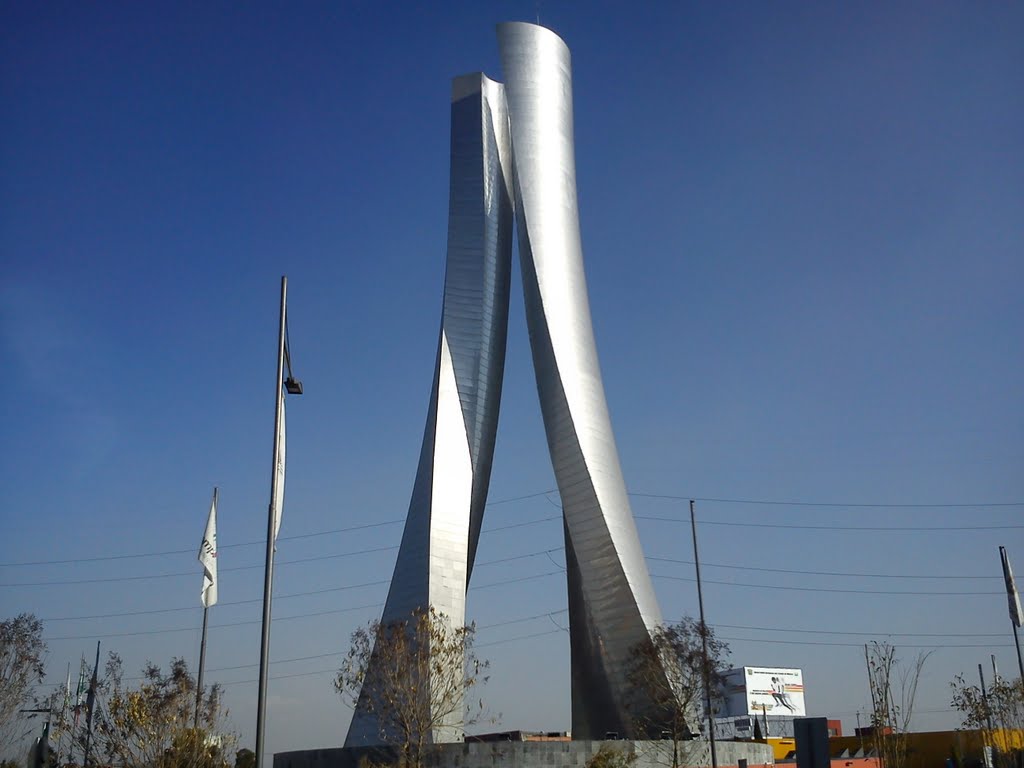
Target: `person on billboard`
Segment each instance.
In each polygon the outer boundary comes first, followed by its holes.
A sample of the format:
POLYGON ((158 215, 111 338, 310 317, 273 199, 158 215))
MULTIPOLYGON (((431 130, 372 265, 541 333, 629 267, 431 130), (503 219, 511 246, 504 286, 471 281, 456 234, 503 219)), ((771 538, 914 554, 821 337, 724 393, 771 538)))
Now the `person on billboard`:
POLYGON ((789 699, 788 695, 785 690, 784 682, 779 677, 771 677, 771 686, 773 699, 780 705, 791 712, 795 712, 795 709, 789 699))

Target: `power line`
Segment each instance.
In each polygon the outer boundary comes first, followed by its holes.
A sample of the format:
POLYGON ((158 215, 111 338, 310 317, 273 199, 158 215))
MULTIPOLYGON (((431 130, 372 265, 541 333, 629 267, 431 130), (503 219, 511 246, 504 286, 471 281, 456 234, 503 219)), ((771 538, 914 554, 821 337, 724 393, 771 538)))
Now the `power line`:
MULTIPOLYGON (((932 592, 910 591, 868 590, 790 586, 756 584, 708 580, 703 580, 707 583, 730 586, 764 589, 771 589, 795 591, 854 594, 927 596, 981 596, 1002 595, 1002 592, 932 592)), ((653 578, 659 578, 680 581, 694 582, 693 578, 656 574, 651 574, 653 578)))
MULTIPOLYGON (((179 579, 183 577, 194 577, 198 570, 178 570, 172 573, 156 573, 136 575, 121 575, 121 577, 106 577, 99 579, 72 579, 64 581, 38 582, 8 582, 0 587, 64 587, 82 584, 112 584, 116 582, 142 582, 154 579, 179 579)), ((326 555, 315 555, 280 561, 277 565, 294 565, 298 563, 314 562, 320 560, 331 560, 359 555, 365 555, 399 549, 397 544, 386 547, 376 547, 326 555)), ((497 531, 526 526, 559 519, 557 515, 512 523, 482 530, 481 534, 493 534, 497 531)), ((225 568, 220 568, 219 572, 225 573, 243 570, 251 570, 264 567, 264 563, 256 563, 252 565, 235 565, 225 568)), ((313 534, 305 534, 302 538, 333 535, 334 529, 313 534)), ((476 564, 480 566, 493 564, 488 562, 476 564)))
POLYGON ((486 643, 476 644, 476 648, 488 647, 540 637, 563 632, 565 631, 560 629, 547 630, 540 632, 527 635, 503 639, 486 643))
MULTIPOLYGON (((902 574, 887 574, 823 571, 784 569, 747 566, 740 566, 728 564, 707 563, 706 566, 719 568, 763 572, 806 575, 817 575, 843 577, 874 578, 903 579, 931 579, 946 580, 977 579, 1002 581, 1002 576, 962 575, 924 575, 902 574)), ((680 564, 693 565, 693 561, 661 557, 649 556, 645 560, 676 563, 680 564)))
MULTIPOLYGON (((758 528, 809 530, 883 532, 930 532, 945 531, 952 532, 1024 529, 1024 524, 997 525, 947 526, 841 526, 807 525, 772 523, 754 523, 733 521, 697 520, 700 525, 758 528)), ((675 518, 653 516, 635 515, 635 519, 680 523, 685 521, 675 518)))
MULTIPOLYGON (((768 568, 715 563, 706 563, 708 567, 757 572, 859 578, 954 580, 966 579, 1003 580, 1000 576, 910 574, 873 574, 865 573, 768 568)), ((148 615, 198 610, 196 605, 172 608, 150 609, 103 614, 41 618, 45 622, 55 622, 148 615)), ((550 554, 563 551, 565 547, 555 547, 548 549, 476 563, 477 568, 546 555, 559 569, 564 567, 552 559, 550 554)), ((371 582, 301 592, 276 596, 278 600, 321 594, 383 584, 385 579, 371 582)), ((648 556, 647 561, 663 562, 692 565, 692 561, 682 559, 648 556)), ((257 603, 259 599, 220 602, 221 606, 233 606, 257 603)), ((338 557, 371 553, 394 547, 362 550, 331 556, 338 557)), ((291 563, 306 562, 300 559, 286 562, 291 563)), ((773 585, 756 585, 767 589, 773 585)), ((953 594, 975 594, 971 593, 948 593, 953 594)), ((662 578, 682 578, 666 576, 662 578)), ((539 576, 524 577, 531 579, 539 576)), ((928 594, 946 594, 942 593, 923 593, 928 594)), ((478 588, 487 588, 487 584, 478 588)), ((708 583, 724 583, 712 581, 708 583)))
MULTIPOLYGON (((758 523, 748 523, 733 521, 698 520, 701 525, 810 530, 858 531, 873 532, 883 531, 900 532, 948 531, 953 532, 993 530, 1024 529, 1024 525, 923 527, 826 526, 758 523)), ((169 573, 82 579, 60 580, 33 582, 16 582, 0 583, 0 587, 67 586, 71 585, 122 582, 193 576, 196 570, 169 573)), ((381 552, 397 549, 396 545, 281 561, 277 565, 287 565, 341 558, 381 552)), ((560 516, 551 516, 487 529, 481 533, 490 533, 557 520, 560 516)), ((804 573, 814 575, 842 575, 870 577, 879 577, 879 574, 848 574, 806 571, 788 571, 777 568, 777 572, 804 573)), ((635 519, 678 523, 685 522, 676 518, 636 515, 635 519)), ((961 577, 917 576, 894 576, 891 578, 999 578, 994 577, 966 575, 961 577)), ((221 572, 233 572, 261 568, 262 564, 224 568, 221 572)), ((304 538, 332 534, 336 530, 317 533, 303 534, 304 538)), ((719 565, 715 567, 741 568, 739 566, 719 565)), ((762 569, 748 568, 754 570, 772 571, 774 569, 762 569)), ((689 561, 680 560, 676 562, 685 563, 689 561)))
MULTIPOLYGON (((47 642, 71 640, 80 640, 103 639, 115 637, 126 637, 187 632, 195 632, 199 629, 195 626, 174 628, 114 633, 42 638, 47 642)), ((280 617, 274 617, 272 621, 277 622, 336 614, 381 607, 381 602, 372 604, 280 617)), ((254 620, 213 624, 209 625, 211 630, 234 627, 261 624, 261 619, 254 620)))
MULTIPOLYGON (((477 627, 478 631, 537 620, 543 618, 549 618, 562 613, 566 613, 568 609, 562 609, 543 613, 536 614, 477 627)), ((275 665, 314 660, 336 656, 344 655, 347 651, 336 651, 300 657, 273 660, 269 663, 275 665)), ((258 662, 255 663, 208 669, 207 673, 220 672, 251 668, 259 666, 258 662)), ((144 679, 142 676, 122 678, 127 681, 135 681, 144 679)), ((482 645, 490 645, 509 641, 506 639, 482 645)), ((56 686, 63 685, 63 683, 50 684, 56 686)), ((481 647, 481 644, 475 644, 476 647, 481 647)))
MULTIPOLYGON (((199 569, 192 570, 169 573, 84 579, 59 580, 36 582, 22 582, 0 583, 0 587, 70 586, 71 585, 150 580, 168 578, 193 577, 199 569)), ((322 555, 279 561, 277 566, 295 564, 369 554, 398 549, 397 544, 392 546, 371 548, 327 555, 322 555)), ((482 534, 532 525, 558 519, 558 515, 544 518, 501 526, 482 531, 482 534)), ((262 568, 264 563, 250 565, 236 566, 220 569, 220 573, 234 572, 262 568)), ((326 535, 334 531, 305 535, 305 536, 326 535)), ((488 565, 491 563, 479 563, 478 566, 488 565)))
MULTIPOLYGON (((318 670, 310 672, 281 675, 273 675, 269 676, 269 680, 277 680, 297 678, 315 676, 325 674, 336 674, 338 670, 335 667, 330 669, 318 670)), ((249 680, 222 682, 219 684, 224 687, 247 684, 257 683, 259 679, 249 679, 249 680)))
MULTIPOLYGON (((719 624, 720 628, 811 634, 899 637, 1001 637, 1003 634, 929 633, 910 633, 839 631, 719 624)), ((794 640, 728 637, 722 635, 721 639, 730 642, 759 643, 861 648, 863 643, 857 642, 794 640)), ((480 626, 478 630, 490 629, 547 618, 566 613, 568 608, 550 611, 480 626)), ((476 644, 477 648, 488 647, 566 632, 565 628, 556 625, 556 629, 476 644)), ((908 644, 908 647, 934 649, 989 648, 1009 648, 1009 644, 908 644)), ((280 617, 280 621, 354 611, 380 607, 377 603, 335 610, 280 617)), ((321 659, 341 655, 345 652, 328 652, 306 656, 275 660, 272 664, 282 664, 321 659)), ((187 631, 194 631, 194 627, 177 629, 115 634, 102 636, 107 637, 187 631)), ((258 663, 212 668, 209 672, 220 672, 257 667, 258 663)), ((306 676, 337 671, 332 669, 289 675, 278 676, 271 679, 281 679, 306 676)), ((257 624, 258 620, 216 625, 216 627, 225 627, 257 624)), ((80 638, 49 638, 49 640, 72 639, 91 639, 93 635, 80 638)), ((241 684, 253 681, 230 681, 221 685, 241 684)), ((129 677, 124 680, 139 680, 141 677, 129 677)), ((57 687, 63 683, 55 683, 45 687, 57 687)))
MULTIPOLYGON (((632 497, 680 501, 692 500, 708 503, 794 507, 884 509, 961 509, 984 508, 998 509, 1024 506, 1024 501, 998 502, 924 503, 881 503, 724 498, 651 493, 635 491, 627 494, 632 497)), ((113 561, 195 553, 195 548, 55 560, 47 560, 0 563, 0 567, 21 567, 47 565, 61 565, 113 561)), ((923 531, 928 530, 979 530, 1024 528, 1023 525, 995 526, 877 528, 822 526, 791 526, 806 529, 923 531)), ((279 537, 278 541, 296 540, 387 526, 404 522, 404 517, 389 520, 321 531, 279 537)), ((492 507, 551 495, 558 492, 557 487, 546 490, 489 502, 485 506, 492 507)), ((265 544, 265 538, 246 542, 220 545, 219 549, 228 549, 265 544)), ((544 519, 490 529, 486 532, 529 525, 555 518, 544 519)), ((757 524, 710 521, 697 521, 705 524, 759 526, 757 524)), ((676 521, 670 518, 647 517, 642 519, 660 519, 676 521)), ((764 527, 788 527, 783 525, 760 525, 764 527)))
POLYGON ((843 631, 833 630, 816 630, 789 628, 720 624, 716 624, 712 626, 733 629, 739 629, 755 631, 790 632, 801 634, 848 635, 875 637, 999 637, 1005 637, 1006 633, 908 633, 886 632, 843 631))
MULTIPOLYGON (((193 577, 198 573, 198 568, 194 570, 169 573, 142 575, 49 581, 41 582, 28 582, 0 584, 0 587, 10 587, 71 585, 153 580, 168 578, 193 577)), ((281 561, 277 563, 278 566, 341 558, 398 549, 396 545, 340 553, 281 561)), ((264 563, 250 565, 236 566, 219 569, 219 573, 234 572, 264 568, 264 563)))
MULTIPOLYGON (((1 563, 0 567, 13 567, 74 564, 156 557, 161 556, 197 553, 197 548, 101 556, 60 560, 1 563)), ((278 537, 277 541, 295 540, 386 526, 404 522, 403 518, 375 523, 363 524, 344 528, 334 529, 310 533, 278 537)), ((231 544, 223 544, 218 547, 218 551, 223 550, 265 544, 265 539, 231 544)))
MULTIPOLYGON (((195 626, 188 627, 116 633, 53 637, 43 638, 47 641, 98 639, 197 631, 195 626)), ((281 617, 274 617, 273 621, 284 621, 342 613, 381 606, 377 603, 369 605, 307 613, 281 617)), ((503 580, 471 588, 475 590, 495 587, 537 579, 562 573, 560 570, 503 580)), ((357 585, 330 588, 278 597, 280 599, 351 589, 388 583, 386 579, 375 582, 369 582, 357 585)), ((258 620, 211 624, 210 629, 215 629, 258 624, 258 620)), ((259 602, 257 601, 239 601, 243 602, 259 602)))
POLYGON ((931 509, 948 508, 955 509, 1024 507, 1024 501, 1004 502, 921 503, 874 503, 852 502, 826 502, 724 498, 645 493, 646 492, 629 492, 628 496, 681 501, 693 500, 702 502, 747 505, 835 508, 913 509, 931 509))
MULTIPOLYGON (((742 642, 796 645, 802 645, 863 648, 864 643, 850 642, 809 641, 753 638, 720 637, 719 639, 731 642, 742 642)), ((986 649, 995 648, 1011 648, 1011 644, 928 644, 922 645, 907 643, 905 645, 912 648, 939 649, 982 648, 986 649)))
MULTIPOLYGON (((169 550, 57 560, 24 561, 20 562, 0 563, 0 567, 25 567, 30 566, 75 564, 114 561, 196 553, 196 548, 169 550)), ((346 527, 278 537, 277 541, 297 540, 388 526, 405 522, 404 517, 389 520, 346 527)), ((486 507, 490 507, 547 495, 556 491, 550 490, 486 503, 486 507)), ((529 521, 490 528, 480 533, 486 533, 520 527, 557 518, 548 517, 540 520, 529 521)), ((220 545, 217 550, 222 550, 266 544, 265 538, 252 541, 220 545)))
MULTIPOLYGON (((932 592, 834 589, 754 584, 708 580, 708 583, 752 588, 833 593, 914 596, 960 596, 1001 595, 1001 592, 932 592)), ((48 641, 75 640, 136 636, 195 631, 195 626, 169 629, 115 633, 100 635, 94 634, 43 638, 48 641)), ((564 571, 557 570, 493 582, 470 588, 474 591, 559 575, 564 571)), ((329 610, 275 618, 276 622, 327 615, 377 607, 379 603, 365 606, 329 610)), ((284 599, 385 584, 387 579, 355 585, 328 588, 278 597, 284 599)), ((211 625, 212 629, 249 625, 260 623, 254 620, 211 625)), ((652 574, 653 578, 692 582, 693 578, 656 574, 652 574)), ((757 640, 757 642, 784 642, 780 641, 757 640)), ((863 633, 871 636, 886 633, 863 633)), ((985 646, 963 646, 968 647, 989 647, 985 646)), ((855 633, 836 633, 849 635, 855 633)), ((950 637, 957 635, 938 635, 950 637)), ((256 601, 238 601, 245 603, 256 601)), ((988 636, 984 635, 966 635, 971 636, 988 636)))
MULTIPOLYGON (((555 611, 547 612, 477 627, 477 631, 536 620, 567 612, 568 608, 555 611)), ((345 655, 345 651, 331 652, 303 657, 275 660, 270 664, 281 664, 312 660, 334 656, 345 655)), ((257 667, 258 663, 216 668, 207 671, 211 672, 231 671, 248 668, 257 667)), ((475 643, 473 647, 480 647, 494 643, 482 644, 475 643)))
MULTIPOLYGON (((115 613, 84 616, 45 618, 39 621, 46 622, 54 622, 108 618, 118 618, 132 616, 191 611, 198 611, 199 606, 189 606, 163 609, 153 609, 115 613)), ((377 580, 377 581, 334 587, 276 596, 275 600, 283 600, 293 598, 355 589, 372 586, 377 586, 388 583, 388 580, 377 580)), ((222 602, 216 604, 224 607, 250 604, 263 602, 261 597, 252 599, 222 602)))
MULTIPOLYGON (((535 638, 560 632, 560 630, 549 630, 544 632, 500 640, 485 644, 479 644, 475 647, 486 647, 535 638)), ((337 674, 337 668, 331 668, 329 669, 317 670, 308 672, 283 675, 270 676, 270 680, 276 680, 307 677, 328 674, 337 674)), ((226 686, 249 684, 258 682, 257 678, 248 680, 224 682, 220 683, 221 686, 226 686)))

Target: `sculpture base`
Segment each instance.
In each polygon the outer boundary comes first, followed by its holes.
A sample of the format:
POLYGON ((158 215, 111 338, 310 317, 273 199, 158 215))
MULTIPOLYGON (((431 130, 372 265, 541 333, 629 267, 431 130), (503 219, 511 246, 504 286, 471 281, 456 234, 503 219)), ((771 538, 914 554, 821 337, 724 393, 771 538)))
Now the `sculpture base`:
MULTIPOLYGON (((637 756, 630 768, 673 768, 673 741, 577 740, 573 741, 497 741, 442 744, 430 747, 425 762, 426 768, 526 768, 584 768, 602 747, 637 756)), ((382 765, 398 765, 398 750, 386 747, 370 748, 361 747, 295 751, 274 754, 274 768, 371 768, 382 765)), ((738 741, 716 741, 716 752, 719 768, 736 768, 742 758, 750 768, 775 764, 772 750, 767 744, 738 741)), ((709 743, 703 740, 678 741, 679 766, 711 766, 709 743)))

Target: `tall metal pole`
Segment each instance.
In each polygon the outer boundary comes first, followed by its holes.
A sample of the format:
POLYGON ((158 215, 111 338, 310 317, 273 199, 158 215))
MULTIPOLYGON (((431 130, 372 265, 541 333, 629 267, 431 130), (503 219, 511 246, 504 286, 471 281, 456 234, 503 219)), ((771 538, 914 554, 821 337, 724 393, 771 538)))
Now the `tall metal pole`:
POLYGON ((983 666, 979 662, 978 668, 980 683, 981 696, 986 718, 987 725, 990 732, 993 730, 991 714, 991 710, 988 705, 987 693, 983 671, 983 666))
POLYGON ((61 712, 61 718, 59 724, 59 735, 57 745, 57 765, 61 765, 62 746, 64 737, 67 709, 70 699, 70 662, 68 662, 65 692, 61 712))
POLYGON ((1018 628, 1024 620, 1020 602, 1007 552, 1005 547, 1001 546, 999 548, 1002 567, 1009 606, 1009 615, 1013 631, 1017 656, 1020 679, 1024 682, 1024 661, 1022 655, 1018 628))
POLYGON ((270 636, 275 534, 274 506, 277 495, 280 426, 282 417, 281 413, 285 343, 287 288, 287 277, 282 275, 280 306, 278 350, 275 386, 275 410, 270 502, 268 509, 266 554, 261 643, 255 757, 255 768, 263 768, 264 756, 266 706, 270 636))
MULTIPOLYGON (((204 676, 207 638, 208 612, 208 607, 204 605, 201 641, 200 656, 197 677, 196 703, 194 721, 194 729, 199 727, 200 712, 201 708, 204 684, 204 676)), ((216 486, 213 493, 213 508, 216 509, 218 498, 218 489, 216 486)))
POLYGON ((100 655, 100 640, 97 644, 96 659, 93 674, 90 683, 89 693, 87 699, 87 718, 86 725, 87 729, 83 755, 83 768, 88 768, 91 744, 93 716, 94 712, 97 693, 98 677, 98 666, 100 655))
POLYGON ((205 662, 207 632, 208 608, 204 606, 203 617, 200 656, 197 679, 196 702, 194 720, 194 729, 198 729, 199 725, 200 713, 202 703, 204 670, 205 662))
POLYGON ((712 693, 710 683, 710 672, 707 643, 707 626, 705 620, 702 592, 694 508, 696 503, 691 499, 689 503, 695 563, 702 641, 703 679, 706 696, 706 701, 709 730, 709 740, 712 768, 718 768, 715 737, 715 726, 712 705, 712 693))
POLYGON ((1024 661, 1022 661, 1022 656, 1020 640, 1016 624, 1012 624, 1019 669, 1020 675, 1020 679, 1024 682, 1024 661))

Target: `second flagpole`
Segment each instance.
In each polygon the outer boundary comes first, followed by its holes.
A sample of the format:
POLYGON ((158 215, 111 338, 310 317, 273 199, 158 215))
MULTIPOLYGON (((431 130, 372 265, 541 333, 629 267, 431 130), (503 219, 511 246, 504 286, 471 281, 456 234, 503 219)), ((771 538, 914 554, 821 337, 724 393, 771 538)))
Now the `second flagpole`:
MULTIPOLYGON (((204 598, 204 605, 201 640, 200 655, 197 676, 196 704, 194 720, 194 729, 199 728, 200 713, 202 701, 207 637, 208 615, 209 606, 204 598)), ((213 493, 212 510, 216 510, 218 498, 218 488, 215 487, 213 493)))
POLYGON ((282 419, 283 383, 285 348, 287 289, 287 277, 282 275, 281 284, 278 346, 275 386, 275 410, 271 490, 268 514, 262 625, 255 754, 255 768, 263 768, 264 756, 266 702, 268 674, 275 537, 275 503, 278 496, 278 467, 280 447, 280 431, 282 419))

